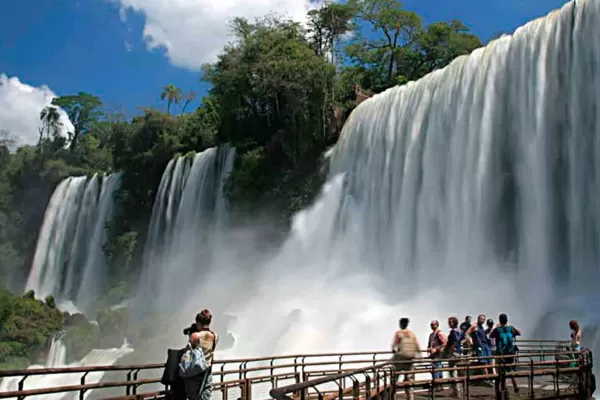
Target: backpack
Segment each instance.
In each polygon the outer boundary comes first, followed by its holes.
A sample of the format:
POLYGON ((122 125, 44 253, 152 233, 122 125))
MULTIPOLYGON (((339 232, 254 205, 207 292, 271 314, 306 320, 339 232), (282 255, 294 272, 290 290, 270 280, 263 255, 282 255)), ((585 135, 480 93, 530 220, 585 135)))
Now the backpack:
POLYGON ((188 348, 183 355, 179 364, 179 375, 185 379, 197 376, 203 373, 208 370, 208 366, 202 349, 199 347, 194 349, 188 348))
POLYGON ((515 354, 514 338, 513 331, 511 326, 500 326, 496 328, 497 332, 496 345, 496 351, 498 355, 510 355, 515 354))
POLYGON ((167 359, 161 380, 162 385, 172 385, 176 383, 179 378, 178 374, 180 361, 186 349, 168 349, 167 354, 167 359))
POLYGON ((399 334, 401 339, 399 344, 397 353, 400 357, 404 358, 409 359, 415 358, 418 354, 416 339, 414 335, 409 332, 401 331, 399 334))

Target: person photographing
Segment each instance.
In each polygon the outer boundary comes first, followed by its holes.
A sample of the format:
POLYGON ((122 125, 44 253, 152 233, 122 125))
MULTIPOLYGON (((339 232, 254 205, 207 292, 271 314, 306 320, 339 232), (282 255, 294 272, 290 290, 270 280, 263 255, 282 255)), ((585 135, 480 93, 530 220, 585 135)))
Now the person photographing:
POLYGON ((210 400, 211 398, 213 388, 212 375, 212 366, 214 358, 214 353, 219 339, 217 334, 210 329, 210 325, 212 321, 212 315, 208 309, 205 309, 196 315, 195 322, 189 327, 183 330, 184 335, 190 336, 190 343, 198 341, 197 345, 201 348, 208 366, 205 381, 200 394, 199 399, 204 400, 210 400))

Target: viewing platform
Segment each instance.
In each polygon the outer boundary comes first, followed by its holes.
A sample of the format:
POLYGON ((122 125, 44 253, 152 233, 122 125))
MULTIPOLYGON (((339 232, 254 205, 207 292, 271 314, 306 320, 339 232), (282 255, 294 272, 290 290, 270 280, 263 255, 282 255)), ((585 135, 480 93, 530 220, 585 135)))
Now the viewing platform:
MULTIPOLYGON (((593 362, 591 350, 573 352, 568 349, 568 342, 535 340, 521 340, 517 342, 519 348, 514 371, 506 371, 496 365, 492 374, 486 374, 480 365, 475 365, 476 358, 466 355, 461 357, 459 363, 451 369, 444 360, 441 369, 434 369, 432 361, 424 357, 414 361, 414 380, 404 381, 403 374, 395 385, 396 372, 389 352, 367 352, 289 355, 245 359, 215 360, 213 367, 213 400, 335 400, 339 399, 370 400, 374 399, 389 400, 406 398, 405 387, 412 387, 416 399, 451 398, 450 383, 457 383, 461 399, 558 399, 590 399, 595 389, 595 378, 592 372, 593 362), (432 371, 443 371, 443 379, 432 380, 432 371), (517 395, 513 390, 510 377, 516 377, 519 390, 517 395), (455 379, 448 376, 453 369, 459 374, 455 379)), ((0 398, 26 399, 35 396, 64 393, 82 399, 89 393, 91 399, 137 400, 148 399, 167 399, 171 398, 169 388, 159 384, 165 363, 155 364, 52 368, 0 371, 0 379, 15 379, 15 390, 0 392, 0 398), (44 376, 59 374, 64 378, 71 375, 73 384, 67 386, 45 387, 40 388, 35 379, 44 376), (86 383, 86 377, 97 372, 105 373, 99 383, 86 383)), ((499 357, 492 357, 497 365, 499 357)))

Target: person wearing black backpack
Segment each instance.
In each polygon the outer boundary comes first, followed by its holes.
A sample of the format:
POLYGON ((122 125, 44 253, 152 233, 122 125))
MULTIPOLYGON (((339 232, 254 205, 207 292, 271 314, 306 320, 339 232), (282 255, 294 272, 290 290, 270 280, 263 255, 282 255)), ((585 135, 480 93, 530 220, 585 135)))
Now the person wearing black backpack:
MULTIPOLYGON (((500 367, 506 372, 514 371, 515 369, 516 356, 518 349, 515 343, 515 338, 521 335, 521 332, 516 328, 508 324, 508 317, 505 313, 499 315, 499 323, 492 331, 489 336, 491 338, 495 340, 496 348, 495 355, 504 357, 497 360, 499 369, 500 367)), ((515 393, 519 392, 515 378, 513 375, 511 379, 515 393)))

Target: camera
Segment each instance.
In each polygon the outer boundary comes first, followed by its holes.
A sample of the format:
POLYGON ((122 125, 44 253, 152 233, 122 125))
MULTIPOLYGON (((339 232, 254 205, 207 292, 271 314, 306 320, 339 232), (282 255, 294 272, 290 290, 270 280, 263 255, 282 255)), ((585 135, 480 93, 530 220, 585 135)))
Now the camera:
POLYGON ((190 327, 186 328, 183 330, 183 334, 188 336, 192 334, 193 333, 199 332, 199 331, 195 322, 190 325, 190 327))

